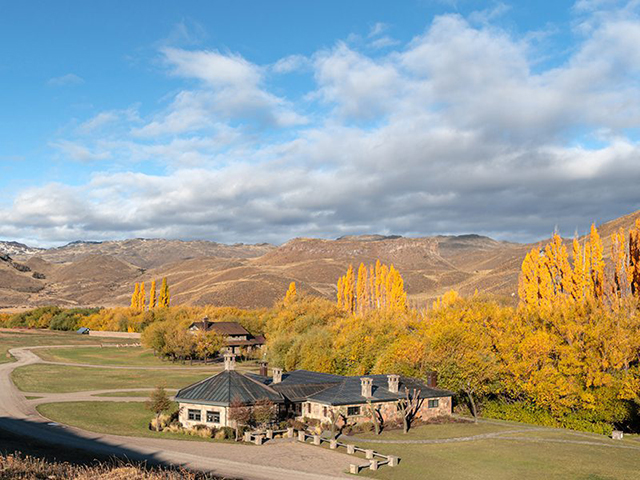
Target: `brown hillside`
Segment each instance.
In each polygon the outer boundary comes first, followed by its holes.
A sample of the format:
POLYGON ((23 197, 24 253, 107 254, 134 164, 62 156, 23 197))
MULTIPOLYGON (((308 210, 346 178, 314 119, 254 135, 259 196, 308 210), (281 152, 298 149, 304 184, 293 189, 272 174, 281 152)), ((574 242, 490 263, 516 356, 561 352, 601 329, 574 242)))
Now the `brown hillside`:
MULTIPOLYGON (((336 281, 350 265, 373 264, 377 258, 399 269, 404 278, 410 302, 419 306, 452 288, 468 295, 476 290, 515 299, 520 266, 525 254, 534 244, 518 244, 498 241, 477 235, 408 238, 393 236, 368 235, 344 237, 336 240, 297 238, 277 247, 270 245, 229 245, 200 241, 194 242, 138 239, 98 243, 74 243, 60 248, 45 250, 12 247, 17 253, 14 260, 44 275, 46 279, 34 279, 31 272, 19 272, 7 262, 0 262, 0 306, 26 306, 55 303, 63 305, 128 305, 134 283, 144 281, 148 291, 151 280, 168 277, 174 304, 198 304, 231 305, 243 307, 267 307, 283 296, 290 282, 295 281, 299 291, 334 299, 336 281)), ((610 235, 621 226, 627 229, 640 217, 639 211, 599 226, 607 257, 610 252, 610 235)))

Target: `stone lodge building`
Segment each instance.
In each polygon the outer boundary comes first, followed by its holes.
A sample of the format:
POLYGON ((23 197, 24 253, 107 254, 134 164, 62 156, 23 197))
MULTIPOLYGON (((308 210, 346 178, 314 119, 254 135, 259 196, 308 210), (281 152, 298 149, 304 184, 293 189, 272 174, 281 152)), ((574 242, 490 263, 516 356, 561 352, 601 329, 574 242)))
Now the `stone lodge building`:
POLYGON ((207 316, 202 321, 192 323, 189 327, 189 331, 193 332, 202 331, 214 331, 224 337, 227 346, 226 350, 230 353, 236 354, 240 354, 243 348, 248 351, 262 348, 265 343, 265 337, 261 335, 252 336, 243 326, 236 322, 211 322, 207 316))
POLYGON ((436 388, 433 376, 429 386, 418 379, 396 375, 344 376, 301 370, 284 373, 278 368, 274 368, 272 377, 267 377, 266 364, 262 364, 261 375, 235 372, 235 355, 225 354, 225 371, 180 390, 174 399, 180 406, 179 420, 184 427, 191 427, 198 424, 218 427, 234 425, 228 419, 229 406, 237 398, 249 407, 261 399, 268 399, 276 405, 278 419, 297 418, 317 419, 323 423, 330 423, 333 415, 344 415, 349 422, 360 422, 371 421, 368 406, 369 402, 379 411, 385 420, 401 419, 397 406, 398 400, 404 398, 406 389, 412 394, 419 391, 420 405, 416 418, 425 419, 452 414, 452 392, 436 388))

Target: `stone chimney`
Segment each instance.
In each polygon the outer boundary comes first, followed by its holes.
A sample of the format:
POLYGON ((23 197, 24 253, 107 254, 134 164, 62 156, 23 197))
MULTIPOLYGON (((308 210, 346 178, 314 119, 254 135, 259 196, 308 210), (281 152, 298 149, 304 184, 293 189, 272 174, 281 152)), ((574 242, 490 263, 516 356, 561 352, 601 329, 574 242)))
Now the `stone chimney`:
POLYGON ((371 398, 372 396, 372 385, 373 379, 369 377, 361 377, 361 395, 366 398, 371 398))
POLYGON ((399 379, 400 379, 399 375, 392 374, 387 376, 388 380, 388 390, 392 393, 398 393, 399 391, 399 379))
POLYGON ((236 358, 235 354, 231 353, 225 353, 223 359, 224 357, 224 369, 230 371, 235 369, 236 362, 235 358, 236 358))
POLYGON ((203 329, 205 332, 209 330, 210 321, 208 316, 205 316, 203 319, 202 323, 203 325, 203 329))
POLYGON ((260 363, 260 375, 266 377, 268 374, 268 368, 267 370, 268 365, 267 362, 263 361, 261 362, 260 363))
POLYGON ((272 373, 273 371, 273 377, 272 384, 277 384, 281 382, 282 380, 282 373, 283 373, 281 368, 273 368, 272 373))
POLYGON ((427 381, 426 383, 428 387, 433 388, 437 388, 437 373, 432 371, 427 373, 427 381))

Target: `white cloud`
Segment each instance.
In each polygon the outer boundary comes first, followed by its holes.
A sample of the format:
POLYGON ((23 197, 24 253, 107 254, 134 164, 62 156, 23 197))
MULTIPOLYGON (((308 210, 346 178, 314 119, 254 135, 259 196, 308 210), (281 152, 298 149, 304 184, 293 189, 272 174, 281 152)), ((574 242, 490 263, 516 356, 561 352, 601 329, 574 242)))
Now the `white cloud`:
POLYGON ((72 73, 69 73, 64 75, 56 77, 50 78, 47 82, 48 85, 54 86, 58 87, 63 86, 80 85, 84 83, 84 79, 77 75, 72 73))
MULTIPOLYGON (((41 237, 53 241, 140 236, 207 238, 222 241, 282 241, 294 236, 335 236, 354 233, 395 233, 413 235, 474 232, 527 241, 548 233, 556 224, 569 235, 596 219, 605 220, 640 208, 636 182, 640 175, 640 144, 636 136, 640 118, 639 54, 640 20, 628 11, 623 18, 616 14, 579 13, 591 26, 562 64, 544 68, 538 60, 542 53, 525 32, 519 36, 491 25, 490 18, 475 24, 458 15, 441 15, 409 43, 384 54, 340 42, 309 57, 294 54, 268 66, 259 66, 238 55, 209 51, 163 50, 170 73, 194 82, 173 94, 167 106, 143 118, 103 112, 81 126, 87 138, 54 142, 65 156, 81 161, 104 160, 111 166, 96 174, 88 184, 75 187, 48 185, 21 193, 10 209, 0 210, 0 225, 27 238, 41 237), (285 99, 272 75, 310 69, 316 86, 303 99, 285 99), (154 161, 161 165, 155 175, 134 172, 130 162, 154 161)), ((373 26, 374 39, 384 39, 385 28, 373 26)))

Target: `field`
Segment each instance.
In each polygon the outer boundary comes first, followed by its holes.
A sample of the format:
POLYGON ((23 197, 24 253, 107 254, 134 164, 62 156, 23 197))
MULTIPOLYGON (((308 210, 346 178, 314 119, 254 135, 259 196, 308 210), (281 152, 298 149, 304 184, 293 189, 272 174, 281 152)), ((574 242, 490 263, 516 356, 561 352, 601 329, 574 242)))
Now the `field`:
POLYGON ((0 329, 0 363, 8 362, 13 360, 8 351, 13 348, 31 346, 54 345, 94 345, 102 343, 116 344, 131 343, 139 341, 134 339, 102 338, 91 337, 84 335, 80 335, 74 332, 60 332, 45 330, 18 330, 0 329))
POLYGON ((402 459, 398 468, 383 467, 375 472, 367 470, 360 473, 378 479, 419 479, 430 478, 458 480, 487 479, 503 480, 517 479, 599 479, 640 478, 640 440, 615 441, 596 434, 587 434, 558 429, 538 429, 533 426, 504 422, 473 424, 430 425, 418 427, 408 436, 396 431, 384 433, 376 439, 393 440, 430 441, 434 443, 395 444, 367 443, 366 440, 376 436, 371 434, 349 437, 349 442, 387 454, 396 455, 402 459), (480 438, 469 441, 443 442, 443 439, 459 438, 495 433, 496 437, 480 438))
POLYGON ((178 389, 203 379, 216 372, 199 370, 195 372, 188 370, 159 370, 91 368, 42 364, 35 364, 18 368, 12 372, 12 380, 21 391, 39 393, 62 393, 110 389, 141 388, 151 388, 161 385, 168 388, 178 389))
MULTIPOLYGON (((39 350, 37 353, 43 360, 56 362, 112 366, 171 367, 181 367, 188 366, 195 369, 199 368, 206 369, 219 368, 220 364, 212 364, 206 365, 199 363, 191 365, 187 361, 184 365, 179 362, 175 363, 163 360, 153 355, 153 351, 139 347, 118 348, 114 347, 95 348, 89 347, 87 348, 72 348, 66 349, 60 348, 39 350)), ((250 366, 254 367, 256 362, 246 362, 237 365, 239 369, 250 366)))
MULTIPOLYGON (((100 433, 129 436, 189 440, 208 441, 212 440, 175 433, 165 432, 156 432, 148 429, 148 424, 154 415, 140 402, 72 402, 43 404, 36 408, 45 417, 57 422, 100 433)), ((174 404, 174 412, 178 405, 174 404)))

